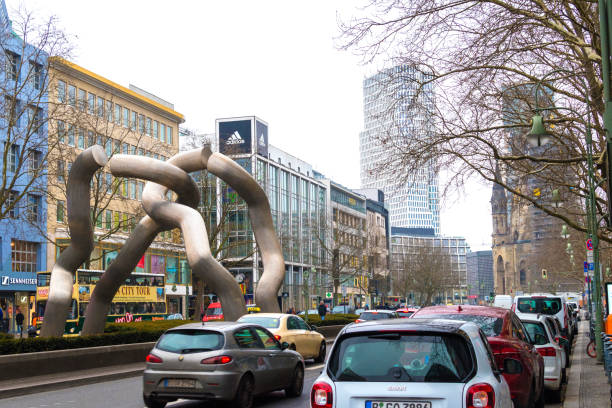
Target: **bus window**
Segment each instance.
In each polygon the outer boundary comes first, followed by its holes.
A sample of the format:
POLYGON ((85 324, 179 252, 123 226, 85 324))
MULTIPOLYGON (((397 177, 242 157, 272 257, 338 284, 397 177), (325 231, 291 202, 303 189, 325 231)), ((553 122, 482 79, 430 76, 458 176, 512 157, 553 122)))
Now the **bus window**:
POLYGON ((160 277, 154 277, 152 281, 152 285, 155 286, 164 286, 163 281, 164 280, 160 277))
POLYGON ((72 302, 68 310, 68 312, 67 319, 72 320, 76 319, 77 317, 77 301, 74 299, 72 299, 72 302))
POLYGON ((136 309, 136 303, 134 302, 127 302, 126 305, 126 313, 129 313, 134 314, 136 309))
POLYGON ((130 276, 125 279, 125 285, 129 286, 133 286, 134 284, 133 277, 130 276))
POLYGON ((45 300, 41 300, 36 302, 36 313, 39 318, 40 322, 44 316, 44 314, 46 306, 47 301, 45 300))
POLYGON ((41 287, 44 286, 49 286, 50 284, 50 273, 41 273, 37 274, 37 286, 41 287))
POLYGON ((156 305, 157 305, 156 309, 156 313, 166 314, 166 304, 163 302, 157 302, 156 305))
POLYGON ((145 284, 145 278, 141 276, 137 276, 139 277, 133 277, 134 281, 135 281, 135 285, 140 286, 144 286, 145 284))
POLYGON ((121 315, 125 314, 125 303, 121 302, 117 302, 119 303, 112 303, 111 310, 111 312, 110 313, 114 315, 121 315))
POLYGON ((79 316, 83 317, 85 316, 85 312, 88 305, 88 302, 83 302, 79 303, 79 316))
POLYGON ((90 280, 91 278, 91 284, 96 284, 100 280, 102 275, 100 274, 94 273, 96 274, 92 274, 90 280))

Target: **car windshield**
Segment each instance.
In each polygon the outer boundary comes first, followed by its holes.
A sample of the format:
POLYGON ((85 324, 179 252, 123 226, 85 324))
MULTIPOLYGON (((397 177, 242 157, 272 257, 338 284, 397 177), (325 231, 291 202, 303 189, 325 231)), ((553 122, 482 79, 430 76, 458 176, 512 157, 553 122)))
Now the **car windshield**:
POLYGON ((473 363, 469 348, 465 340, 461 336, 444 334, 428 335, 400 332, 386 332, 382 333, 366 333, 341 339, 340 344, 335 346, 328 366, 329 374, 337 381, 364 382, 465 382, 473 369, 473 363))
POLYGON ((494 337, 499 336, 502 330, 503 324, 503 319, 501 318, 487 316, 477 315, 472 315, 460 313, 456 314, 447 314, 431 316, 426 317, 433 317, 443 319, 456 320, 460 320, 468 322, 472 322, 478 325, 483 331, 487 337, 494 337))
POLYGON ((363 312, 359 317, 359 319, 364 320, 380 320, 394 318, 394 316, 392 313, 376 312, 363 312))
POLYGON ((253 324, 257 324, 266 328, 271 329, 280 328, 280 319, 271 317, 265 317, 254 315, 249 316, 244 316, 238 319, 238 322, 247 322, 253 324))
POLYGON ((337 306, 333 307, 332 312, 335 313, 348 313, 350 310, 349 306, 345 306, 341 305, 339 306, 337 306))
POLYGON ((541 298, 532 297, 528 298, 522 298, 518 299, 518 303, 517 308, 519 312, 524 313, 537 313, 549 315, 555 315, 560 311, 562 307, 560 298, 541 298))
POLYGON ((528 333, 530 338, 534 340, 536 345, 543 345, 548 343, 548 337, 546 333, 545 329, 542 323, 538 322, 533 322, 523 321, 523 324, 528 333), (544 337, 536 337, 536 335, 540 335, 544 337))
POLYGON ((413 315, 414 312, 397 312, 399 316, 403 318, 407 318, 413 315))
POLYGON ((219 316, 223 314, 222 309, 223 308, 208 308, 206 311, 205 315, 208 316, 219 316))
POLYGON ((171 352, 184 354, 188 353, 209 351, 222 349, 224 342, 224 337, 220 332, 201 330, 173 330, 165 333, 158 341, 156 348, 166 351, 171 352))

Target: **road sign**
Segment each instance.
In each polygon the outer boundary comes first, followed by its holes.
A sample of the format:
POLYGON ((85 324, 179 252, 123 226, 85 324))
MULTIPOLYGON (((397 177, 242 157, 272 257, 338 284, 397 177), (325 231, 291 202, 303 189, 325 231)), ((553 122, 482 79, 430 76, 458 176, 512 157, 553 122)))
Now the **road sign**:
POLYGON ((325 296, 327 299, 331 299, 333 296, 332 292, 326 292, 325 296))
POLYGON ((587 262, 590 264, 594 263, 593 251, 587 251, 587 262))
POLYGON ((589 263, 588 266, 588 270, 590 271, 594 270, 594 263, 589 263))
POLYGON ((592 238, 591 240, 590 238, 586 240, 586 246, 589 251, 592 251, 593 249, 593 245, 592 238))

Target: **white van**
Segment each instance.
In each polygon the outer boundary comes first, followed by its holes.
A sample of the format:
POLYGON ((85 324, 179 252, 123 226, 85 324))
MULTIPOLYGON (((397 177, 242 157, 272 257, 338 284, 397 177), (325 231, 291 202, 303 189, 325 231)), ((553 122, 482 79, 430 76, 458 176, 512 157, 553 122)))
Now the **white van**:
POLYGON ((507 309, 511 309, 513 303, 513 299, 511 295, 496 295, 494 299, 494 301, 493 306, 500 307, 507 309))

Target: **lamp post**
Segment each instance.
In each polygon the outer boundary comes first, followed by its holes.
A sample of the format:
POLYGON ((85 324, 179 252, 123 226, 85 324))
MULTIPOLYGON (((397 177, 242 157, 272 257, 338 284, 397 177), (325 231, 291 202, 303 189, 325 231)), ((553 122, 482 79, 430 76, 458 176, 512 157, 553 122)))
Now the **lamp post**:
MULTIPOLYGON (((601 293, 601 284, 599 264, 599 251, 598 228, 596 209, 596 201, 595 190, 596 186, 593 168, 593 152, 590 113, 587 113, 585 134, 588 172, 587 184, 588 188, 588 196, 586 202, 587 230, 589 237, 592 241, 593 245, 593 253, 595 297, 595 313, 590 314, 595 316, 595 332, 600 333, 603 327, 601 293)), ((538 91, 544 79, 552 74, 562 72, 573 74, 575 73, 563 69, 559 69, 550 72, 538 81, 535 90, 535 114, 532 120, 532 128, 527 137, 528 142, 533 146, 542 146, 546 144, 551 140, 551 136, 547 131, 544 125, 543 117, 539 113, 540 111, 561 110, 565 110, 569 111, 578 117, 583 117, 580 113, 573 109, 568 107, 561 107, 551 106, 544 108, 540 108, 538 104, 538 91)), ((603 357, 602 340, 600 336, 595 335, 598 361, 603 361, 603 357)), ((587 107, 591 106, 587 92, 585 97, 587 107)), ((571 249, 571 243, 568 241, 568 254, 571 249)))

